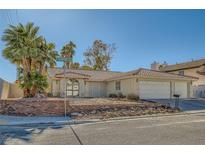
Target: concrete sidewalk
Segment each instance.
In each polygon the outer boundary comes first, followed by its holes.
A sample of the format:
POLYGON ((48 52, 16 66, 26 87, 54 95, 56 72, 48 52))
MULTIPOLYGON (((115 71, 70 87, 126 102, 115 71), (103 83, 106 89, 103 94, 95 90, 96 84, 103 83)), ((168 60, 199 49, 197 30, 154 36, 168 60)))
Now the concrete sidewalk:
POLYGON ((61 124, 66 123, 72 119, 69 117, 64 118, 66 117, 63 116, 42 116, 28 117, 16 116, 12 116, 0 115, 0 126, 3 125, 17 125, 34 124, 50 124, 48 123, 61 124))

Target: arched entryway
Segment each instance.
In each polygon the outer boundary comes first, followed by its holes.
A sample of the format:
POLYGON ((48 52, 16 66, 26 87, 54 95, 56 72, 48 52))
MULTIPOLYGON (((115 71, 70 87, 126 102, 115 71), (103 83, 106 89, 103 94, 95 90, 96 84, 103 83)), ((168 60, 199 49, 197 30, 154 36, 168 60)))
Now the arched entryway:
POLYGON ((70 79, 67 81, 66 88, 66 92, 67 96, 79 96, 79 84, 78 80, 74 79, 70 79))

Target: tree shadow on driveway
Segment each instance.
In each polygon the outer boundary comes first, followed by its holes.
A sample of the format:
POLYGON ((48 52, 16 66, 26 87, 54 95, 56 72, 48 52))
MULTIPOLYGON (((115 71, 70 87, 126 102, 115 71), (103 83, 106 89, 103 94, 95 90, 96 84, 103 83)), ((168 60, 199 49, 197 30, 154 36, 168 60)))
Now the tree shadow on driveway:
POLYGON ((59 125, 39 124, 33 124, 31 125, 22 125, 4 126, 0 126, 0 145, 4 145, 6 141, 8 138, 13 139, 19 139, 28 142, 31 140, 32 134, 36 134, 40 135, 43 131, 49 128, 52 129, 60 129, 64 127, 64 125, 59 125))

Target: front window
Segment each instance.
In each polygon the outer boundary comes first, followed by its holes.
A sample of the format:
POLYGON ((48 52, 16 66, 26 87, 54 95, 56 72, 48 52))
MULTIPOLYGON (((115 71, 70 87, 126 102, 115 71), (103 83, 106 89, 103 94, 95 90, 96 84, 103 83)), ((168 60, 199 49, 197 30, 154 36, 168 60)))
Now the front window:
POLYGON ((120 81, 116 81, 115 86, 116 90, 121 90, 121 82, 120 81))

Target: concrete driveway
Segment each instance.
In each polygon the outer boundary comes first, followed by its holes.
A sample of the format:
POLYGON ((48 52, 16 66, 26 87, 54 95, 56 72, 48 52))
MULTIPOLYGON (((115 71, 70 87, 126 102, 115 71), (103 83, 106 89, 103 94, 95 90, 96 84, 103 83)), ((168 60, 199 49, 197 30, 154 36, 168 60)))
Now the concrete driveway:
MULTIPOLYGON (((179 108, 183 111, 190 111, 201 110, 205 110, 205 99, 180 99, 179 102, 179 108)), ((172 107, 176 106, 175 105, 175 100, 173 99, 152 99, 151 101, 157 102, 161 104, 167 104, 171 106, 172 107)))

